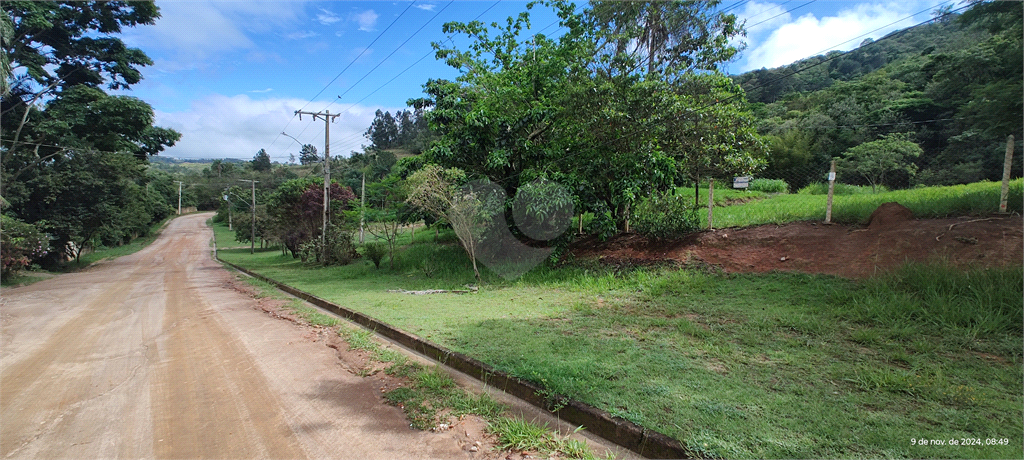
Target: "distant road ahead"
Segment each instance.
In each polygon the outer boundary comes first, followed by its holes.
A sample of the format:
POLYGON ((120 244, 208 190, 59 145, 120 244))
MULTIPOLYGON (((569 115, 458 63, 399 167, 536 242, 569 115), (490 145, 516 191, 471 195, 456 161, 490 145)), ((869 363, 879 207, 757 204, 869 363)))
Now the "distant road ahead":
POLYGON ((257 311, 254 300, 231 287, 233 276, 211 258, 211 231, 204 223, 213 214, 195 214, 174 219, 155 242, 144 250, 87 270, 0 292, 0 458, 420 458, 469 458, 451 439, 411 430, 400 409, 380 404, 370 381, 344 372, 333 350, 305 338, 303 329, 257 311))

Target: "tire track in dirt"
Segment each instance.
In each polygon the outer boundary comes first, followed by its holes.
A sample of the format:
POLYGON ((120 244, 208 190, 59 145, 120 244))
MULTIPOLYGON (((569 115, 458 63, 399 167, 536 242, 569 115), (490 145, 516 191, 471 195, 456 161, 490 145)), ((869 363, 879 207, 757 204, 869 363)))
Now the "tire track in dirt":
POLYGON ((136 254, 105 262, 80 272, 63 275, 0 293, 0 458, 348 458, 371 459, 414 458, 480 458, 452 435, 411 430, 402 410, 382 403, 374 381, 345 372, 334 350, 307 337, 305 328, 267 316, 253 298, 233 288, 237 280, 210 257, 211 230, 204 223, 212 214, 176 217, 153 244, 136 254))
POLYGON ((279 401, 269 392, 267 384, 249 356, 236 342, 223 340, 229 335, 219 322, 218 316, 197 290, 188 286, 186 268, 176 260, 167 271, 164 284, 167 290, 167 300, 163 322, 169 332, 157 341, 158 359, 150 391, 153 408, 153 450, 157 458, 306 458, 283 418, 279 401))

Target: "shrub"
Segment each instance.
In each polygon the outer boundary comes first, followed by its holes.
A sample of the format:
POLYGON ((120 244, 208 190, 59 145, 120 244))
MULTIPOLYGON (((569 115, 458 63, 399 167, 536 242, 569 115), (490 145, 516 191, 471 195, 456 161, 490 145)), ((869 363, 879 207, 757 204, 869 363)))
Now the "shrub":
POLYGON ((789 187, 785 181, 780 179, 759 179, 761 178, 751 180, 748 187, 748 191, 758 191, 768 193, 788 193, 789 187))
POLYGON ((22 221, 11 216, 3 215, 0 218, 4 230, 0 234, 0 251, 2 251, 2 269, 0 275, 4 278, 24 268, 36 260, 47 254, 49 250, 49 239, 36 226, 22 221))
POLYGON ((692 204, 692 198, 667 192, 660 194, 656 194, 641 201, 635 208, 633 218, 633 229, 638 233, 645 236, 655 238, 672 238, 696 231, 700 229, 700 222, 697 211, 692 204))
POLYGON ((326 265, 346 265, 359 256, 352 241, 352 231, 332 224, 328 228, 326 240, 327 248, 324 252, 320 237, 316 237, 300 245, 300 257, 303 262, 316 263, 326 265))
POLYGON ((388 252, 386 245, 380 242, 372 242, 364 244, 363 248, 363 256, 370 260, 375 266, 379 270, 383 258, 388 252))

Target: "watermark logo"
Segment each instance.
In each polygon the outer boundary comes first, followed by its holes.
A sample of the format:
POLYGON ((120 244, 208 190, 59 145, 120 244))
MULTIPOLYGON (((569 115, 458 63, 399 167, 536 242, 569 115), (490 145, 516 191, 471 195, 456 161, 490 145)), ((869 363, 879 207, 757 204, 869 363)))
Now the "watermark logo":
MULTIPOLYGON (((471 238, 469 251, 473 257, 494 272, 508 280, 516 279, 540 264, 551 255, 554 249, 550 247, 535 247, 525 243, 513 234, 506 218, 508 195, 504 189, 492 182, 472 181, 461 188, 463 207, 469 215, 465 216, 471 238)), ((516 229, 528 238, 540 243, 549 241, 559 237, 569 228, 574 213, 572 196, 568 189, 562 185, 545 179, 537 179, 518 188, 511 204, 511 216, 516 229)))

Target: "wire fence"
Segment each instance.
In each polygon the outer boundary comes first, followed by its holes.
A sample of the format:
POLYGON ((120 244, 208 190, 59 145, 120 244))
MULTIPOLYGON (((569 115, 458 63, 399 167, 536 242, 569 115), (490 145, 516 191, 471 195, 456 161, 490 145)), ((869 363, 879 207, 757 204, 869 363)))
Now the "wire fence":
MULTIPOLYGON (((964 184, 985 181, 998 181, 1002 180, 1005 146, 1004 151, 974 158, 963 158, 951 159, 940 156, 911 162, 904 168, 898 168, 873 174, 867 174, 856 171, 841 159, 837 160, 836 183, 858 186, 874 186, 881 190, 893 190, 927 186, 942 186, 964 184)), ((830 161, 818 161, 784 168, 769 168, 753 177, 763 179, 776 179, 786 182, 788 193, 796 193, 807 187, 814 187, 827 183, 830 166, 830 161)), ((1010 179, 1016 179, 1024 176, 1024 143, 1017 142, 1015 146, 1010 171, 1010 179)))

